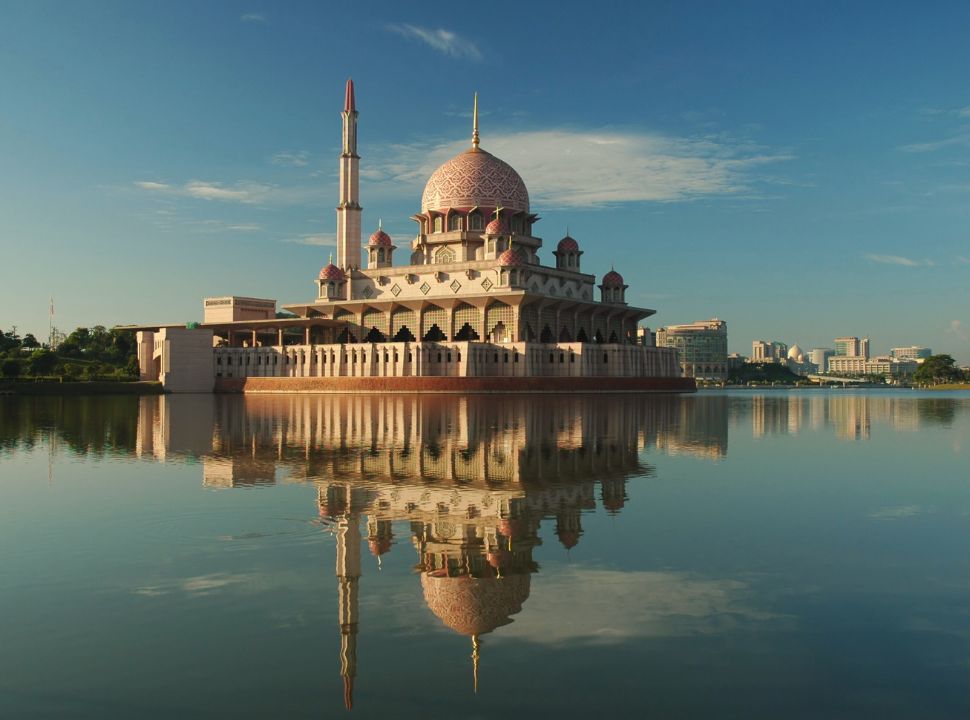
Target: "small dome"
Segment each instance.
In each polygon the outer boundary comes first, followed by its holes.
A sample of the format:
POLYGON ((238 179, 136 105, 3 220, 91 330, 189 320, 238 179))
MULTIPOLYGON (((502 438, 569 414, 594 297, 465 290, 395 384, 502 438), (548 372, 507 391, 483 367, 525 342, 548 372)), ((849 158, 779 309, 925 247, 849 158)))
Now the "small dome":
POLYGON ((525 262, 522 256, 517 250, 510 248, 501 254, 498 259, 499 265, 503 267, 515 267, 525 265, 525 262))
POLYGON ((491 235, 504 235, 508 234, 508 228, 504 221, 499 218, 496 218, 489 222, 485 229, 485 233, 491 235))
POLYGON ((390 247, 392 246, 392 241, 390 236, 380 228, 370 236, 369 245, 373 246, 390 247))
POLYGON ((804 352, 797 343, 789 349, 787 356, 788 358, 797 362, 801 362, 804 357, 804 352))
POLYGON ((575 252, 579 250, 578 242, 571 236, 567 235, 559 241, 557 248, 558 252, 575 252))
POLYGON ((320 270, 319 279, 331 281, 343 281, 345 278, 345 272, 331 262, 320 270))
POLYGON ((602 286, 607 287, 622 287, 624 284, 624 279, 619 273, 614 270, 612 270, 605 274, 602 280, 602 286))

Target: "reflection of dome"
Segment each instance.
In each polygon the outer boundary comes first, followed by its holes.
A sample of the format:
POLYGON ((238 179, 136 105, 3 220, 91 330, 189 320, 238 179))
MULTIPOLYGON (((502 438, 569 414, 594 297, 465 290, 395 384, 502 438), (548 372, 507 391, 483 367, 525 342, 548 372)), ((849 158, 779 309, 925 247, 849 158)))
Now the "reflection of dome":
POLYGON ((326 280, 341 281, 345 279, 344 271, 331 262, 320 270, 319 279, 326 280))
POLYGON ((387 537, 368 540, 368 548, 372 555, 379 557, 389 551, 392 545, 392 539, 387 537))
POLYGON ((602 281, 602 285, 605 287, 622 287, 624 283, 623 277, 613 269, 605 274, 602 281))
POLYGON ((500 207, 507 208, 510 212, 529 211, 529 201, 528 192, 522 179, 511 166, 487 152, 476 148, 472 148, 452 158, 435 170, 428 180, 422 196, 422 212, 433 210, 446 210, 451 208, 500 207))
POLYGON ((481 635, 512 622, 511 616, 521 611, 522 605, 529 596, 531 579, 529 574, 517 574, 494 578, 477 578, 466 576, 456 577, 440 576, 424 573, 421 578, 425 601, 434 614, 453 630, 463 635, 481 635))

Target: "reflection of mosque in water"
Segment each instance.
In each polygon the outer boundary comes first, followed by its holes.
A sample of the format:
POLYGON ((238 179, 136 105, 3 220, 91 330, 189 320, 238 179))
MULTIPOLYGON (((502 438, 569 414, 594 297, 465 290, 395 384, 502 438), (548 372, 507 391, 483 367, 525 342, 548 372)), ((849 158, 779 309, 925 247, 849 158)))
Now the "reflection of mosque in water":
POLYGON ((582 514, 600 507, 609 514, 620 513, 627 499, 627 478, 652 475, 653 469, 641 461, 641 452, 652 446, 663 451, 717 457, 726 454, 726 404, 723 398, 669 397, 387 396, 323 396, 185 396, 145 399, 140 426, 140 451, 162 458, 173 452, 202 456, 205 486, 224 487, 282 482, 313 482, 317 487, 320 517, 335 530, 337 541, 338 614, 341 637, 341 666, 347 707, 351 706, 357 662, 358 598, 363 543, 379 559, 394 547, 394 523, 407 523, 426 605, 448 628, 470 638, 473 675, 477 690, 481 637, 511 622, 528 598, 542 522, 553 522, 556 539, 569 551, 583 535, 582 514))

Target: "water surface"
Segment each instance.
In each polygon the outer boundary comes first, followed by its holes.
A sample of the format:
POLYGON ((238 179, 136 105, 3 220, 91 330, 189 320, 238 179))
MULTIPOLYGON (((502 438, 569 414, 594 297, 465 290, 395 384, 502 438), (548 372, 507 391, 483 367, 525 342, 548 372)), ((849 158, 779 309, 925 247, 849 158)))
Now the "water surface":
POLYGON ((387 717, 612 716, 789 718, 892 717, 956 718, 970 715, 970 471, 970 395, 838 390, 622 397, 492 396, 193 396, 0 399, 0 717, 387 717))

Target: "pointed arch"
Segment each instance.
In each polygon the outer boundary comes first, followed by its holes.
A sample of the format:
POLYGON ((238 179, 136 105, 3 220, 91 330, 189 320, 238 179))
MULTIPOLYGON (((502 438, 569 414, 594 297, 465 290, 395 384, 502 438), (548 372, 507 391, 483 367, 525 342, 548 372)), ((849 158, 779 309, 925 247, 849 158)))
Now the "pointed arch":
POLYGON ((585 327, 581 327, 577 335, 577 341, 585 343, 589 342, 589 340, 585 327))
POLYGON ((539 339, 541 343, 553 343, 554 339, 553 332, 547 323, 543 328, 540 334, 539 339))

